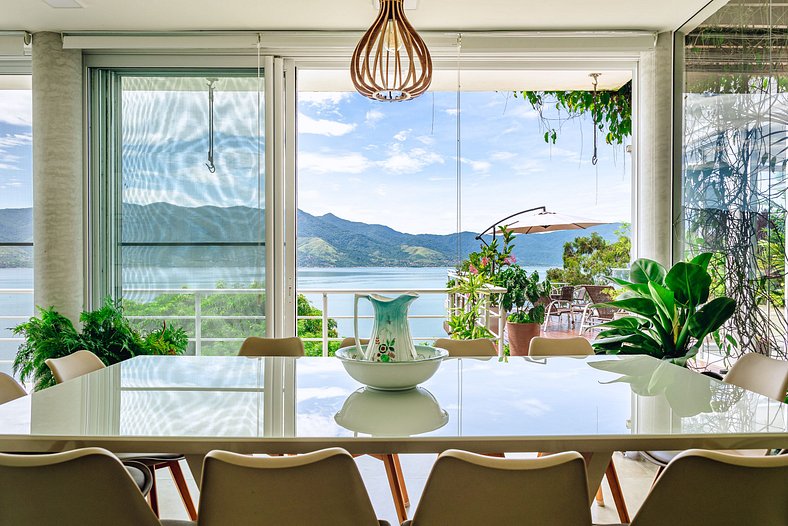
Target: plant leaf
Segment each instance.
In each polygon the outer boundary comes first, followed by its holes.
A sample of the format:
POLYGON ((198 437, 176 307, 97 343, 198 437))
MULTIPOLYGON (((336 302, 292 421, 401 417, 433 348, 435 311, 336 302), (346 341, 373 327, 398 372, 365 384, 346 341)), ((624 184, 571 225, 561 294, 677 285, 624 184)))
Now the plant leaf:
POLYGON ((690 263, 679 262, 673 266, 665 278, 665 284, 674 294, 675 300, 682 305, 694 308, 708 300, 711 283, 711 277, 701 266, 690 263))
POLYGON ((651 298, 633 297, 635 298, 627 298, 594 305, 597 306, 605 306, 619 309, 623 309, 632 313, 651 318, 656 315, 656 306, 654 302, 651 298))
POLYGON ((734 314, 736 305, 735 300, 725 297, 720 297, 712 300, 697 311, 688 319, 688 327, 690 334, 698 340, 702 340, 708 334, 717 330, 734 314))
POLYGON ((697 265, 701 267, 706 271, 708 270, 708 266, 714 254, 710 252, 704 252, 694 257, 689 263, 697 265))
POLYGON ((641 258, 634 261, 630 268, 630 281, 634 283, 644 284, 653 281, 663 285, 667 273, 664 267, 659 263, 649 259, 641 258))

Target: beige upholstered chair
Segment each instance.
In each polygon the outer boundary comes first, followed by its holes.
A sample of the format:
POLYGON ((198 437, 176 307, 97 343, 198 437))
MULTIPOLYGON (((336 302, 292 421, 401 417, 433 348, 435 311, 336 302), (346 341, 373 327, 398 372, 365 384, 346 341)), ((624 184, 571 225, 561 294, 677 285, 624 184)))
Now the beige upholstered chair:
POLYGON ((451 357, 490 357, 498 355, 496 347, 494 343, 491 339, 485 338, 466 340, 457 340, 441 338, 434 341, 434 347, 445 349, 451 357))
MULTIPOLYGON (((529 349, 529 356, 536 357, 561 356, 589 356, 594 354, 593 348, 588 340, 582 337, 560 338, 534 337, 531 342, 529 349)), ((610 461, 605 473, 621 522, 629 522, 629 517, 614 461, 610 461)), ((604 502, 601 486, 597 492, 596 500, 602 506, 604 502)))
POLYGON ((302 340, 298 337, 276 338, 264 338, 251 336, 245 339, 237 355, 251 357, 282 356, 299 357, 304 356, 304 346, 302 340))
POLYGON ((713 451, 689 450, 678 454, 670 463, 658 479, 632 522, 632 526, 694 526, 707 524, 717 526, 762 525, 788 525, 788 455, 753 457, 736 455, 713 451))
MULTIPOLYGON (((159 469, 169 468, 187 512, 192 520, 196 520, 197 513, 186 482, 180 463, 185 457, 180 454, 152 454, 148 455, 128 454, 122 454, 118 457, 124 461, 129 460, 143 463, 150 469, 152 477, 152 487, 148 495, 151 507, 157 516, 159 512, 155 472, 159 469)), ((104 363, 94 354, 84 349, 63 357, 55 359, 49 359, 45 362, 52 372, 57 382, 61 383, 101 369, 105 367, 104 363)))
POLYGON ((51 359, 44 361, 51 371, 57 383, 62 383, 100 369, 104 368, 105 364, 94 354, 86 350, 80 350, 61 358, 51 359))
POLYGON ((585 464, 581 455, 573 451, 532 459, 507 459, 490 457, 456 450, 450 450, 441 454, 433 467, 412 521, 406 522, 402 525, 423 526, 535 525, 566 526, 591 525, 585 464))
MULTIPOLYGON (((784 401, 788 387, 788 361, 778 360, 755 353, 747 353, 737 360, 723 379, 725 383, 731 384, 779 401, 784 401)), ((680 451, 642 451, 641 454, 645 459, 660 467, 657 473, 658 477, 672 459, 678 455, 680 451)), ((741 455, 756 456, 765 454, 765 450, 741 451, 741 455)))
POLYGON ((594 354, 593 348, 588 340, 582 337, 558 338, 538 337, 534 337, 531 341, 529 349, 529 355, 541 357, 548 356, 586 356, 594 354))
POLYGON ((55 526, 74 525, 153 526, 191 523, 159 521, 149 507, 133 479, 118 459, 109 452, 100 448, 88 448, 60 453, 41 455, 18 455, 0 454, 0 524, 15 525, 55 526))
POLYGON ((340 448, 331 448, 302 455, 283 457, 255 457, 222 451, 212 451, 205 458, 202 479, 199 508, 200 512, 199 526, 279 526, 283 525, 338 526, 369 526, 388 523, 376 519, 374 510, 357 467, 350 454, 340 448), (315 490, 304 494, 308 487, 315 490))
MULTIPOLYGON (((409 497, 399 456, 396 454, 371 454, 372 457, 382 461, 384 464, 392 496, 397 514, 400 521, 404 521, 407 517, 407 513, 406 508, 410 506, 409 497)), ((355 345, 355 338, 351 337, 346 337, 340 343, 340 348, 348 347, 355 345)), ((368 345, 369 339, 359 339, 361 345, 368 345)))
POLYGON ((27 394, 23 387, 19 384, 10 376, 4 373, 0 372, 0 405, 24 396, 27 394))

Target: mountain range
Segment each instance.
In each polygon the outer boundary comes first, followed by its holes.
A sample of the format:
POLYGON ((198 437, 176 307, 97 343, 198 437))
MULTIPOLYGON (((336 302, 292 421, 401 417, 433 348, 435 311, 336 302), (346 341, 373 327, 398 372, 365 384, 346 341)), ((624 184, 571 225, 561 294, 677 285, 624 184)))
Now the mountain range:
MULTIPOLYGON (((252 266, 260 263, 261 253, 258 240, 264 239, 264 210, 245 207, 183 207, 166 203, 156 203, 147 205, 123 204, 123 257, 125 265, 168 266, 252 266), (177 246, 194 242, 199 246, 177 246)), ((298 209, 298 264, 302 267, 416 267, 453 266, 457 263, 458 234, 406 234, 383 225, 350 221, 331 214, 316 216, 298 209)), ((524 266, 562 266, 563 244, 596 231, 607 240, 615 240, 620 223, 612 223, 581 231, 576 230, 517 236, 513 253, 524 266)), ((0 241, 32 241, 32 209, 0 209, 0 241)), ((31 266, 29 249, 7 247, 0 249, 0 267, 31 266)), ((478 250, 480 243, 473 232, 463 232, 459 234, 460 251, 463 258, 470 252, 478 250)))

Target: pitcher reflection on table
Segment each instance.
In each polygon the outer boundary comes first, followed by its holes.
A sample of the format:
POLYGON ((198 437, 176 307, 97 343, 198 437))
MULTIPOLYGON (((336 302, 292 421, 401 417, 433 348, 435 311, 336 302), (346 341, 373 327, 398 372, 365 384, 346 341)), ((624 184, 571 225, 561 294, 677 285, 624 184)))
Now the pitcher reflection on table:
POLYGON ((419 356, 413 343, 408 322, 408 309, 410 304, 420 296, 414 292, 410 292, 395 298, 374 294, 356 294, 354 304, 354 333, 357 348, 367 361, 385 362, 418 360, 419 356), (360 341, 358 327, 358 303, 361 298, 369 300, 373 307, 374 312, 372 333, 365 351, 360 341))

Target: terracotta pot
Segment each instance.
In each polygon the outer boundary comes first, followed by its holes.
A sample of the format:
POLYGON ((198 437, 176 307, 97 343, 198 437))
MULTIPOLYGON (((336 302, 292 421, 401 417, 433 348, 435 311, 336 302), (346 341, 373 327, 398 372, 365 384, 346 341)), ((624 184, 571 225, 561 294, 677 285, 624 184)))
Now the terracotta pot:
POLYGON ((515 323, 507 321, 508 343, 509 341, 510 353, 513 356, 527 356, 529 352, 530 341, 541 334, 541 324, 533 323, 515 323))

